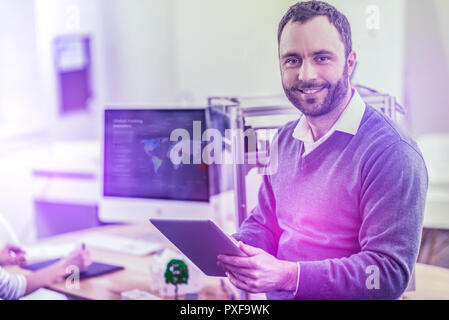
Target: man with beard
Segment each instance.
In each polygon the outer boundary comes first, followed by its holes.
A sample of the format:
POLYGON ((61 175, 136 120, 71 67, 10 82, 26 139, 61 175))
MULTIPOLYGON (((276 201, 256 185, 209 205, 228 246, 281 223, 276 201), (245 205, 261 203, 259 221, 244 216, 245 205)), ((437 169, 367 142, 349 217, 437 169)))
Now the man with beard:
POLYGON ((219 255, 218 264, 224 268, 230 281, 239 288, 252 293, 267 293, 268 299, 398 299, 407 287, 418 253, 428 181, 426 166, 416 143, 381 113, 363 102, 357 91, 350 87, 349 78, 355 68, 356 55, 352 48, 350 25, 344 15, 328 4, 320 1, 310 1, 294 4, 280 22, 278 34, 280 68, 284 90, 291 103, 304 114, 299 120, 286 124, 279 132, 277 141, 279 170, 269 175, 265 175, 258 196, 258 204, 234 236, 247 257, 219 255))

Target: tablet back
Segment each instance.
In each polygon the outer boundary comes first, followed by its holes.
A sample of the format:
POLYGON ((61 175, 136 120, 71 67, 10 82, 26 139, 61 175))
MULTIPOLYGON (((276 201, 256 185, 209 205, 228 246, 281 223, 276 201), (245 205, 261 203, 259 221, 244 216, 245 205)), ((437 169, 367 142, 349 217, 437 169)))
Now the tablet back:
POLYGON ((217 255, 222 254, 242 256, 246 256, 231 239, 211 220, 187 220, 159 219, 153 218, 149 220, 158 230, 201 270, 208 276, 225 276, 224 270, 217 265, 217 255))

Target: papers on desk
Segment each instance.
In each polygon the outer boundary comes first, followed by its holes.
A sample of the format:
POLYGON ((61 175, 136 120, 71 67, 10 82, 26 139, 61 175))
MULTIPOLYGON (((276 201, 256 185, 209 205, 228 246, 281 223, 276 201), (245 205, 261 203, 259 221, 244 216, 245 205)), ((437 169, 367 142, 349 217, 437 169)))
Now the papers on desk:
POLYGON ((142 256, 155 253, 160 251, 164 249, 162 244, 135 239, 112 235, 100 234, 92 234, 87 236, 82 239, 85 244, 89 247, 90 246, 102 249, 109 250, 126 254, 142 256))
POLYGON ((124 300, 161 300, 161 298, 154 295, 148 292, 136 289, 131 291, 123 292, 121 294, 121 299, 124 300))
POLYGON ((50 290, 42 288, 28 295, 21 298, 19 299, 22 300, 68 300, 67 296, 63 294, 50 290))

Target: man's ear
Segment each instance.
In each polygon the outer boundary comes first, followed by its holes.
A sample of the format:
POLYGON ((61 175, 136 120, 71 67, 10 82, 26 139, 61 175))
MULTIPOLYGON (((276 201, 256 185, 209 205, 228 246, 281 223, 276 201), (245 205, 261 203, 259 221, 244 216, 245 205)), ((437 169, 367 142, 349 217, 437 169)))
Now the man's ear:
POLYGON ((348 67, 348 76, 351 77, 356 65, 357 53, 356 55, 355 51, 351 51, 351 53, 349 54, 346 62, 348 67))

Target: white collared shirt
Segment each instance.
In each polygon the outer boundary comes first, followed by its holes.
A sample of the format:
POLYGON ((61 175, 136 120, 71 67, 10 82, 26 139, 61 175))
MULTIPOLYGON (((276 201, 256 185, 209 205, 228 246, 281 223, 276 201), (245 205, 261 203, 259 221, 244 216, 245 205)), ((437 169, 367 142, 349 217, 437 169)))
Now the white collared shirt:
POLYGON ((365 103, 355 88, 353 95, 349 103, 336 122, 326 134, 318 140, 314 141, 311 129, 304 114, 300 119, 292 135, 296 139, 303 141, 304 145, 304 150, 303 157, 310 153, 325 141, 336 131, 340 131, 354 135, 356 134, 365 111, 366 106, 365 103))

